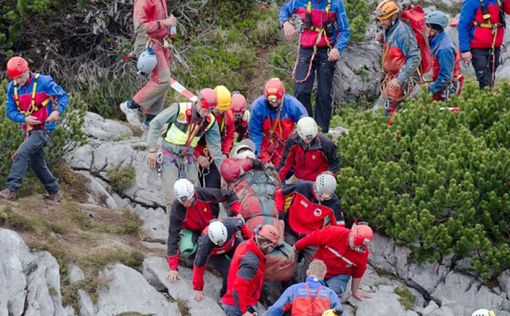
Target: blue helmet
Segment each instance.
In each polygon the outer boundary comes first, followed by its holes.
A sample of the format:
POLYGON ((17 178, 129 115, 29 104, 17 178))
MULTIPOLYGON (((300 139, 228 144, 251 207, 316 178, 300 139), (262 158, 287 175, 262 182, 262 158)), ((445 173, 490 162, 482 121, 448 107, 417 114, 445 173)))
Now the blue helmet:
POLYGON ((440 11, 433 11, 429 13, 425 16, 425 21, 427 25, 437 25, 441 27, 444 30, 448 24, 448 17, 444 12, 440 11))

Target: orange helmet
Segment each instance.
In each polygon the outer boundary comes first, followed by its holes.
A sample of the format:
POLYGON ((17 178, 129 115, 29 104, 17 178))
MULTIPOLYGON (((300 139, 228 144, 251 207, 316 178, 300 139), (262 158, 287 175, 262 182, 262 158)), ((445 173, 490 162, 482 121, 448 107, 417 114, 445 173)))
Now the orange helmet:
POLYGON ((400 13, 400 9, 398 6, 395 1, 389 0, 384 0, 379 3, 379 4, 376 9, 375 14, 376 18, 381 21, 386 20, 387 20, 396 14, 400 13))
POLYGON ((24 58, 17 56, 10 58, 7 64, 7 68, 8 76, 12 79, 16 78, 22 75, 28 68, 28 62, 24 58))
POLYGON ((217 97, 216 93, 213 89, 209 88, 205 88, 201 90, 200 91, 198 97, 198 101, 202 107, 206 109, 210 109, 216 107, 217 105, 217 97))
POLYGON ((257 234, 258 235, 267 239, 275 246, 277 246, 279 242, 279 233, 277 229, 272 225, 268 224, 264 224, 258 229, 257 234))
POLYGON ((231 104, 233 113, 236 114, 240 114, 242 115, 247 108, 247 102, 244 96, 238 92, 234 92, 232 95, 232 99, 231 104))
POLYGON ((371 228, 367 225, 361 225, 363 224, 357 225, 357 224, 352 227, 350 234, 350 237, 352 240, 354 247, 363 247, 367 245, 373 238, 373 232, 371 228))
POLYGON ((265 85, 265 99, 269 101, 280 101, 283 99, 285 92, 285 88, 283 84, 280 79, 276 78, 271 78, 265 85))

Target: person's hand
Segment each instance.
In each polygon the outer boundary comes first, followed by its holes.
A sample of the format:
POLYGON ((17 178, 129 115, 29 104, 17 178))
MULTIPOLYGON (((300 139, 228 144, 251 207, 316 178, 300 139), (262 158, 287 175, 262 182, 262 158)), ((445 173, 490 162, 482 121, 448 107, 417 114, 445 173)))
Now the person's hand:
POLYGON ((388 84, 388 88, 393 89, 397 89, 401 88, 401 86, 397 79, 395 78, 391 80, 388 84))
POLYGON ((252 313, 247 311, 248 312, 243 313, 242 316, 254 316, 256 315, 252 313))
POLYGON ((58 121, 60 117, 60 112, 58 111, 53 111, 48 117, 46 120, 47 123, 52 123, 50 122, 58 121))
POLYGON ((210 165, 209 160, 208 158, 202 155, 197 158, 197 161, 202 168, 205 169, 209 169, 210 165))
POLYGON ((222 154, 222 156, 224 160, 227 159, 228 159, 228 155, 224 154, 222 154))
POLYGON ((251 115, 249 110, 245 110, 242 117, 242 120, 246 122, 249 122, 251 115))
POLYGON ((352 293, 352 296, 357 299, 361 301, 365 300, 363 299, 368 299, 372 297, 372 295, 361 290, 357 290, 357 291, 352 293))
POLYGON ((165 19, 161 20, 160 19, 160 23, 166 26, 175 26, 177 23, 177 19, 173 16, 171 16, 165 19))
POLYGON ((199 291, 195 290, 194 293, 194 297, 195 301, 199 302, 203 300, 205 297, 205 293, 203 291, 199 291))
POLYGON ((328 61, 332 62, 337 61, 340 57, 340 53, 338 49, 339 48, 332 48, 328 54, 328 61))
POLYGON ((167 278, 170 282, 174 282, 180 279, 179 274, 180 273, 176 270, 172 270, 168 272, 167 278))
POLYGON ((471 52, 468 51, 461 54, 461 56, 462 60, 466 63, 468 64, 471 63, 472 57, 472 56, 471 52))
POLYGON ((157 166, 157 152, 149 152, 148 155, 147 160, 148 164, 151 169, 155 169, 157 166))
POLYGON ((39 121, 36 117, 30 115, 30 116, 25 117, 25 123, 29 124, 30 125, 38 125, 42 123, 43 122, 39 121))
POLYGON ((383 41, 383 32, 381 31, 377 33, 375 37, 375 41, 379 42, 380 43, 384 42, 383 41))
POLYGON ((287 40, 291 40, 295 35, 296 34, 296 30, 295 28, 290 22, 286 21, 283 25, 283 29, 284 35, 287 40))

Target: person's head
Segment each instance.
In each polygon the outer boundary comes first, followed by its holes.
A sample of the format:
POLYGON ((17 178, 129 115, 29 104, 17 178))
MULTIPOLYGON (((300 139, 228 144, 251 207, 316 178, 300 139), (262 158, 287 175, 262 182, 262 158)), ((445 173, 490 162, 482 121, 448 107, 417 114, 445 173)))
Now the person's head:
POLYGON ((296 126, 297 133, 301 140, 306 144, 307 144, 311 143, 313 139, 317 136, 318 132, 318 128, 317 124, 313 118, 309 117, 302 117, 297 123, 297 128, 296 126))
POLYGON ((227 240, 228 234, 226 226, 220 221, 219 220, 215 220, 209 224, 207 232, 208 236, 212 243, 216 245, 221 247, 227 240))
POLYGON ((283 84, 280 79, 276 78, 271 78, 265 85, 264 94, 265 98, 270 105, 271 107, 276 108, 280 106, 282 104, 285 93, 285 88, 283 84))
POLYGON ((216 107, 218 102, 216 93, 213 89, 209 88, 205 88, 201 90, 200 91, 197 97, 196 108, 197 111, 200 116, 200 117, 205 118, 210 115, 212 109, 216 107))
POLYGON ((230 153, 229 157, 232 158, 236 158, 240 159, 249 158, 254 159, 256 158, 255 153, 255 145, 253 141, 249 139, 244 139, 235 146, 234 146, 230 153))
POLYGON ((222 85, 218 85, 214 90, 216 94, 217 98, 217 105, 213 110, 214 115, 218 115, 230 109, 232 100, 231 94, 229 90, 224 86, 222 85))
POLYGON ((319 280, 323 280, 327 272, 327 268, 325 264, 322 260, 318 259, 314 259, 310 264, 306 272, 307 276, 308 276, 319 279, 319 280))
POLYGON ((349 235, 349 247, 353 250, 357 252, 366 253, 366 248, 371 240, 373 239, 373 232, 371 228, 367 225, 361 224, 354 224, 351 229, 349 235))
POLYGON ((496 316, 494 311, 485 309, 480 309, 473 312, 471 316, 496 316))
POLYGON ((246 99, 243 95, 238 92, 234 92, 232 95, 232 103, 231 101, 232 110, 234 117, 235 120, 239 120, 243 117, 244 113, 248 107, 248 105, 246 99))
POLYGON ((279 243, 279 234, 277 229, 273 226, 269 224, 264 224, 256 229, 256 233, 254 239, 256 243, 265 255, 273 251, 275 247, 277 247, 279 243))
POLYGON ((188 180, 183 178, 184 179, 178 179, 174 184, 174 189, 175 199, 180 202, 183 206, 187 208, 192 206, 194 201, 195 192, 195 188, 192 182, 188 180))
POLYGON ((425 20, 426 24, 428 28, 428 38, 432 38, 436 36, 440 33, 444 31, 444 30, 447 26, 449 22, 448 16, 443 12, 441 11, 432 11, 426 15, 425 20))
POLYGON ((389 0, 382 0, 378 5, 375 12, 376 21, 378 25, 382 28, 386 30, 390 28, 395 22, 399 18, 400 9, 395 1, 389 0))
POLYGON ((336 179, 332 174, 328 173, 322 173, 317 176, 314 185, 314 190, 316 197, 319 201, 323 201, 330 200, 333 196, 336 190, 337 183, 336 179))
POLYGON ((8 75, 11 79, 16 81, 16 83, 20 85, 24 85, 28 81, 30 74, 30 72, 27 60, 19 56, 16 56, 9 59, 7 63, 7 69, 8 75))

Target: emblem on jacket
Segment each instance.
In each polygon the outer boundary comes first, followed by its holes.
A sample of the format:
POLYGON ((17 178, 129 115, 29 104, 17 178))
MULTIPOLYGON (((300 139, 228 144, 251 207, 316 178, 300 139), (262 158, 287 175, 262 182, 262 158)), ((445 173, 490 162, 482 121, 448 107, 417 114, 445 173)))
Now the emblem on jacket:
POLYGON ((314 213, 315 216, 318 217, 322 215, 322 210, 320 208, 316 208, 313 213, 314 213))

